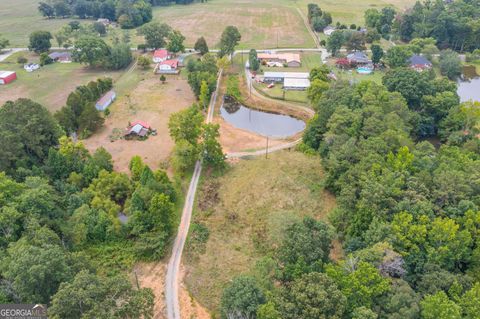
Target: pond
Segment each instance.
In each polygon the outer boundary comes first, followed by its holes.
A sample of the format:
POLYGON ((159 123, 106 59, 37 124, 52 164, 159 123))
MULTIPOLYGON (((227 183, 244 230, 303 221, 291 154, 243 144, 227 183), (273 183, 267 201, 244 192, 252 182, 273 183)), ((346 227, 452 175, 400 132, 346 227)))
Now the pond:
POLYGON ((458 81, 458 87, 457 92, 460 97, 461 102, 470 101, 468 100, 480 101, 480 76, 476 72, 475 66, 464 66, 462 79, 458 81))
POLYGON ((223 119, 235 127, 253 132, 263 136, 274 138, 284 138, 292 136, 304 130, 306 125, 303 121, 290 116, 272 113, 251 109, 237 103, 224 103, 220 109, 220 113, 223 119))

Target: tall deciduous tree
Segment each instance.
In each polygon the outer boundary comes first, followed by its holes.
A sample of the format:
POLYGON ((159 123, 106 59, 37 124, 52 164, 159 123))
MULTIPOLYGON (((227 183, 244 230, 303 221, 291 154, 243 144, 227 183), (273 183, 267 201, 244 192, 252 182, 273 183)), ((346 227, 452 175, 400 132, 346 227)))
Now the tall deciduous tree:
POLYGON ((258 307, 265 302, 265 297, 259 287, 258 287, 255 279, 247 276, 241 276, 235 278, 229 286, 223 292, 221 303, 221 309, 222 313, 225 318, 255 318, 258 307))
POLYGON ((56 319, 67 318, 88 318, 92 317, 103 318, 153 318, 154 296, 151 290, 147 288, 143 288, 138 290, 134 290, 128 279, 120 275, 104 278, 95 275, 83 270, 76 275, 73 281, 62 283, 58 291, 52 298, 52 304, 49 308, 49 315, 56 319))
POLYGON ((200 37, 196 42, 194 46, 194 49, 199 52, 202 56, 210 51, 209 50, 209 49, 206 41, 204 37, 200 37))
POLYGON ((331 34, 331 35, 327 40, 326 47, 328 51, 333 55, 331 56, 336 56, 340 50, 345 40, 344 36, 343 31, 336 31, 331 34))
POLYGON ((218 143, 219 133, 219 124, 204 124, 202 132, 202 154, 204 162, 206 165, 218 168, 224 167, 225 163, 225 155, 219 142, 218 143))
POLYGON ((185 38, 181 33, 181 32, 177 30, 173 30, 169 35, 168 37, 169 43, 168 41, 167 47, 168 51, 169 51, 175 54, 181 52, 185 50, 184 42, 185 38))
POLYGON ((50 32, 46 31, 35 31, 30 34, 29 41, 30 39, 29 46, 29 50, 38 53, 46 52, 51 48, 51 44, 50 40, 53 38, 50 32))
POLYGON ((166 40, 172 31, 171 27, 165 23, 161 24, 157 22, 151 22, 144 25, 139 29, 139 34, 143 35, 145 39, 145 43, 148 48, 156 49, 166 47, 166 40))
POLYGON ((220 50, 219 54, 221 58, 222 57, 226 55, 233 55, 235 48, 238 44, 241 39, 241 35, 237 27, 233 26, 227 26, 223 32, 221 36, 220 45, 220 50))
POLYGON ((93 67, 105 66, 110 52, 109 46, 100 38, 95 36, 83 36, 78 39, 75 43, 75 49, 72 55, 73 59, 78 62, 87 64, 93 67))
POLYGON ((374 64, 378 64, 380 62, 384 55, 384 52, 381 46, 377 44, 373 44, 371 47, 372 55, 372 61, 374 64))
POLYGON ((48 154, 48 149, 58 143, 58 139, 62 133, 60 128, 54 119, 46 108, 39 104, 27 99, 20 99, 14 102, 8 102, 0 108, 0 144, 3 148, 0 154, 0 171, 10 171, 20 167, 27 167, 42 163, 48 154))
POLYGON ((334 281, 325 274, 316 272, 305 274, 293 282, 291 286, 282 289, 279 305, 282 314, 282 318, 287 319, 295 319, 299 318, 308 319, 318 319, 316 318, 333 319, 342 318, 346 312, 347 304, 346 298, 339 289, 334 281))
POLYGON ((258 59, 257 51, 255 49, 251 49, 249 53, 249 63, 250 69, 254 71, 258 71, 260 67, 260 63, 258 59))

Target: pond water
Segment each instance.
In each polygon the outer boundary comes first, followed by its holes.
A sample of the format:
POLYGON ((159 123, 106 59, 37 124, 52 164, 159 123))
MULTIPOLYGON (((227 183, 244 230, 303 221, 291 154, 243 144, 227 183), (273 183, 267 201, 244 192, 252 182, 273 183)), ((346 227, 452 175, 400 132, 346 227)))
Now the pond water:
POLYGON ((263 136, 267 136, 273 138, 284 138, 292 136, 304 130, 306 125, 303 121, 290 116, 271 113, 251 109, 237 103, 224 103, 220 109, 220 113, 223 119, 235 127, 253 132, 263 136))
POLYGON ((468 100, 480 101, 480 76, 476 72, 475 66, 464 66, 463 71, 463 75, 462 79, 458 81, 458 87, 457 92, 460 97, 461 102, 470 101, 468 100))

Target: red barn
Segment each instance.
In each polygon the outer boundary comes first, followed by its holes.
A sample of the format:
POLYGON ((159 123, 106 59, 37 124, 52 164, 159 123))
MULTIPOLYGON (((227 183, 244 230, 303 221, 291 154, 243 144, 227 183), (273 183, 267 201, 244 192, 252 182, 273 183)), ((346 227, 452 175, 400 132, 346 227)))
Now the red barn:
POLYGON ((16 73, 12 71, 0 71, 0 85, 8 84, 9 83, 16 79, 16 73))

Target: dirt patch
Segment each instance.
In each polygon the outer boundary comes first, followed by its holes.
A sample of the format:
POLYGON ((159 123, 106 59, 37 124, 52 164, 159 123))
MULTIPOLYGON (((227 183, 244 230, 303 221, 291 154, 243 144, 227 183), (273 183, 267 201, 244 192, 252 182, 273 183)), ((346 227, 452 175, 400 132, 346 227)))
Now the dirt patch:
POLYGON ((155 296, 154 303, 155 303, 154 310, 154 319, 165 319, 165 295, 164 297, 165 284, 166 264, 163 262, 159 262, 157 263, 138 263, 134 268, 134 274, 136 273, 140 287, 145 288, 151 288, 155 296))
POLYGON ((217 181, 213 180, 209 180, 202 185, 201 193, 199 197, 198 198, 198 204, 199 208, 203 211, 207 211, 208 210, 217 204, 219 200, 218 190, 220 185, 217 181))
POLYGON ((181 268, 181 281, 179 294, 179 298, 181 313, 181 319, 209 319, 212 317, 207 310, 203 306, 198 303, 188 291, 183 282, 185 275, 185 270, 183 266, 181 268))
MULTIPOLYGON (((261 136, 235 127, 225 121, 220 117, 215 117, 214 122, 220 124, 220 142, 223 148, 224 152, 228 153, 241 152, 246 152, 261 149, 266 147, 266 137, 261 136)), ((286 140, 281 140, 269 139, 269 147, 271 147, 282 144, 286 142, 286 140)))
POLYGON ((176 76, 168 78, 166 84, 161 84, 156 75, 150 77, 140 82, 131 93, 122 97, 111 106, 111 113, 107 118, 102 129, 84 142, 88 149, 93 150, 103 146, 112 156, 115 163, 115 169, 123 172, 128 171, 128 163, 135 154, 141 156, 145 163, 156 169, 168 158, 174 145, 173 140, 169 137, 168 121, 171 114, 188 107, 195 102, 195 98, 187 82, 176 76), (146 141, 126 140, 122 139, 111 142, 111 137, 124 131, 128 124, 137 120, 144 121, 150 124, 152 128, 157 130, 157 136, 150 136, 146 141))

